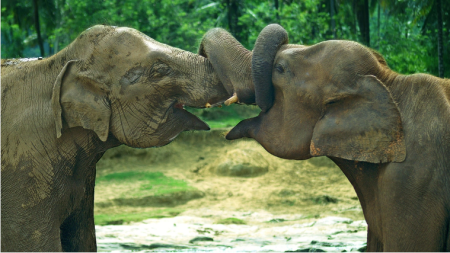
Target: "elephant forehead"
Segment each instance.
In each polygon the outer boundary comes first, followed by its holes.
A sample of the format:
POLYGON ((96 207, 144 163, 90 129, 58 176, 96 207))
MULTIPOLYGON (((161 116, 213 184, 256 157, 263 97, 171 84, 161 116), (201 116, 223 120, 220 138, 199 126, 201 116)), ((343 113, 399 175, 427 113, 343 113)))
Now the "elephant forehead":
POLYGON ((154 41, 145 40, 145 44, 146 46, 149 50, 150 56, 154 56, 157 57, 161 55, 165 55, 173 53, 172 52, 172 50, 168 47, 154 41))
POLYGON ((150 52, 161 52, 166 54, 172 52, 171 48, 151 38, 135 29, 125 27, 115 28, 109 27, 102 29, 93 29, 94 31, 89 31, 89 37, 97 39, 92 41, 94 45, 98 45, 100 50, 98 51, 103 51, 112 52, 116 54, 126 53, 126 57, 130 56, 129 52, 136 55, 143 56, 150 52), (99 39, 104 38, 106 39, 99 39))

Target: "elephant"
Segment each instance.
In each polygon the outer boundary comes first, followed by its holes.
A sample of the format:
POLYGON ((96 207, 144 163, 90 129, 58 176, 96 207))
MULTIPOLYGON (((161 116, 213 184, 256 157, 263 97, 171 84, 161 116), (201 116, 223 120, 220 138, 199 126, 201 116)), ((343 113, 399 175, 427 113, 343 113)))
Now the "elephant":
POLYGON ((168 144, 182 131, 193 130, 209 130, 209 126, 198 118, 184 109, 184 105, 201 108, 220 103, 230 96, 216 74, 209 60, 202 56, 163 44, 132 28, 96 25, 83 32, 63 50, 48 58, 2 60, 1 129, 1 251, 97 251, 93 213, 96 164, 106 150, 123 144, 138 148, 156 147, 168 144))
POLYGON ((272 24, 265 27, 258 36, 252 51, 247 50, 225 30, 218 28, 208 31, 203 38, 199 53, 209 58, 225 87, 235 94, 231 100, 247 104, 257 104, 262 110, 257 117, 243 120, 227 133, 226 139, 252 138, 262 145, 269 153, 280 158, 302 160, 320 156, 327 156, 340 168, 352 185, 359 199, 368 228, 367 233, 367 251, 450 251, 450 81, 427 74, 402 75, 391 70, 381 54, 354 41, 336 40, 325 41, 312 45, 289 44, 288 35, 284 28, 277 24, 272 24))

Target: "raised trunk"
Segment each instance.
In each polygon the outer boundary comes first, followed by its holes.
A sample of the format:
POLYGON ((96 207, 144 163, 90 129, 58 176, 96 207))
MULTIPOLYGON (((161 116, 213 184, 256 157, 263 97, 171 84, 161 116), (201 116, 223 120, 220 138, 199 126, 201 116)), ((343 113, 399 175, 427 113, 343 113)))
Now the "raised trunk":
POLYGON ((252 52, 243 47, 232 35, 225 30, 220 28, 215 28, 208 31, 203 38, 199 50, 199 54, 209 59, 226 90, 229 96, 232 96, 235 92, 240 103, 255 104, 255 94, 254 87, 251 76, 251 64, 252 52))
POLYGON ((161 44, 160 45, 168 48, 178 57, 174 57, 171 55, 159 56, 164 58, 168 62, 173 62, 174 65, 180 66, 180 70, 187 74, 188 79, 183 85, 184 89, 183 94, 178 97, 179 102, 187 106, 199 108, 204 108, 209 106, 207 104, 212 105, 221 103, 229 97, 228 93, 221 82, 210 61, 199 55, 186 51, 161 44))
POLYGON ((279 48, 283 45, 288 43, 288 35, 284 28, 276 24, 272 24, 265 27, 261 32, 256 40, 253 52, 252 65, 252 74, 253 82, 255 85, 255 94, 256 102, 263 112, 267 111, 272 107, 274 98, 274 90, 272 82, 272 73, 274 60, 279 48))

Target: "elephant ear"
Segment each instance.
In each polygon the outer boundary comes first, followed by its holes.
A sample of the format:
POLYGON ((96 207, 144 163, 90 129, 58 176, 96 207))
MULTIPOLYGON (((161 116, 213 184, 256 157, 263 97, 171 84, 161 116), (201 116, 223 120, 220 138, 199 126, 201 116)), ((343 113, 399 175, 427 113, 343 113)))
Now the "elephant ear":
POLYGON ((56 126, 56 132, 58 139, 61 135, 62 127, 62 118, 64 118, 70 128, 80 126, 86 129, 94 131, 102 141, 106 141, 109 133, 109 125, 111 113, 110 107, 110 103, 107 96, 109 88, 103 84, 86 75, 81 74, 75 63, 80 61, 68 61, 58 76, 54 84, 52 98, 52 107, 54 114, 56 126))
POLYGON ((390 93, 384 85, 375 76, 361 76, 354 87, 344 91, 335 98, 327 102, 325 111, 321 119, 316 123, 311 142, 310 151, 312 156, 328 156, 341 158, 351 160, 374 163, 401 162, 405 160, 406 156, 406 151, 400 113, 390 93))

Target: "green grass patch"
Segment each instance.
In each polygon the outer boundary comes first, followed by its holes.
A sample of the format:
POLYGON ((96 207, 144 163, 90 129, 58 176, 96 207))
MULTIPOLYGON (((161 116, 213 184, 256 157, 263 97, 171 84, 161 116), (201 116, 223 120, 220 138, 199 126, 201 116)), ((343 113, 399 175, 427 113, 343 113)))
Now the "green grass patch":
POLYGON ((229 106, 224 106, 221 108, 218 107, 202 109, 192 108, 187 107, 186 110, 192 113, 197 116, 208 124, 212 128, 222 128, 233 127, 237 125, 241 121, 245 119, 255 117, 259 114, 261 110, 257 106, 251 105, 249 106, 245 105, 241 105, 233 104, 229 106))
POLYGON ((229 218, 221 219, 215 223, 218 224, 230 224, 245 225, 246 223, 245 221, 237 218, 231 217, 229 218))
POLYGON ((142 220, 154 218, 166 218, 175 217, 185 210, 174 208, 163 208, 165 209, 160 209, 148 212, 135 213, 113 214, 98 214, 94 215, 95 225, 120 225, 125 223, 142 221, 142 220))
POLYGON ((122 193, 120 197, 140 197, 152 195, 156 196, 170 193, 183 191, 196 190, 196 188, 189 186, 187 182, 169 177, 165 176, 162 172, 128 171, 126 172, 121 172, 113 173, 102 176, 96 178, 96 184, 99 185, 109 184, 124 185, 133 185, 129 191, 122 193))

